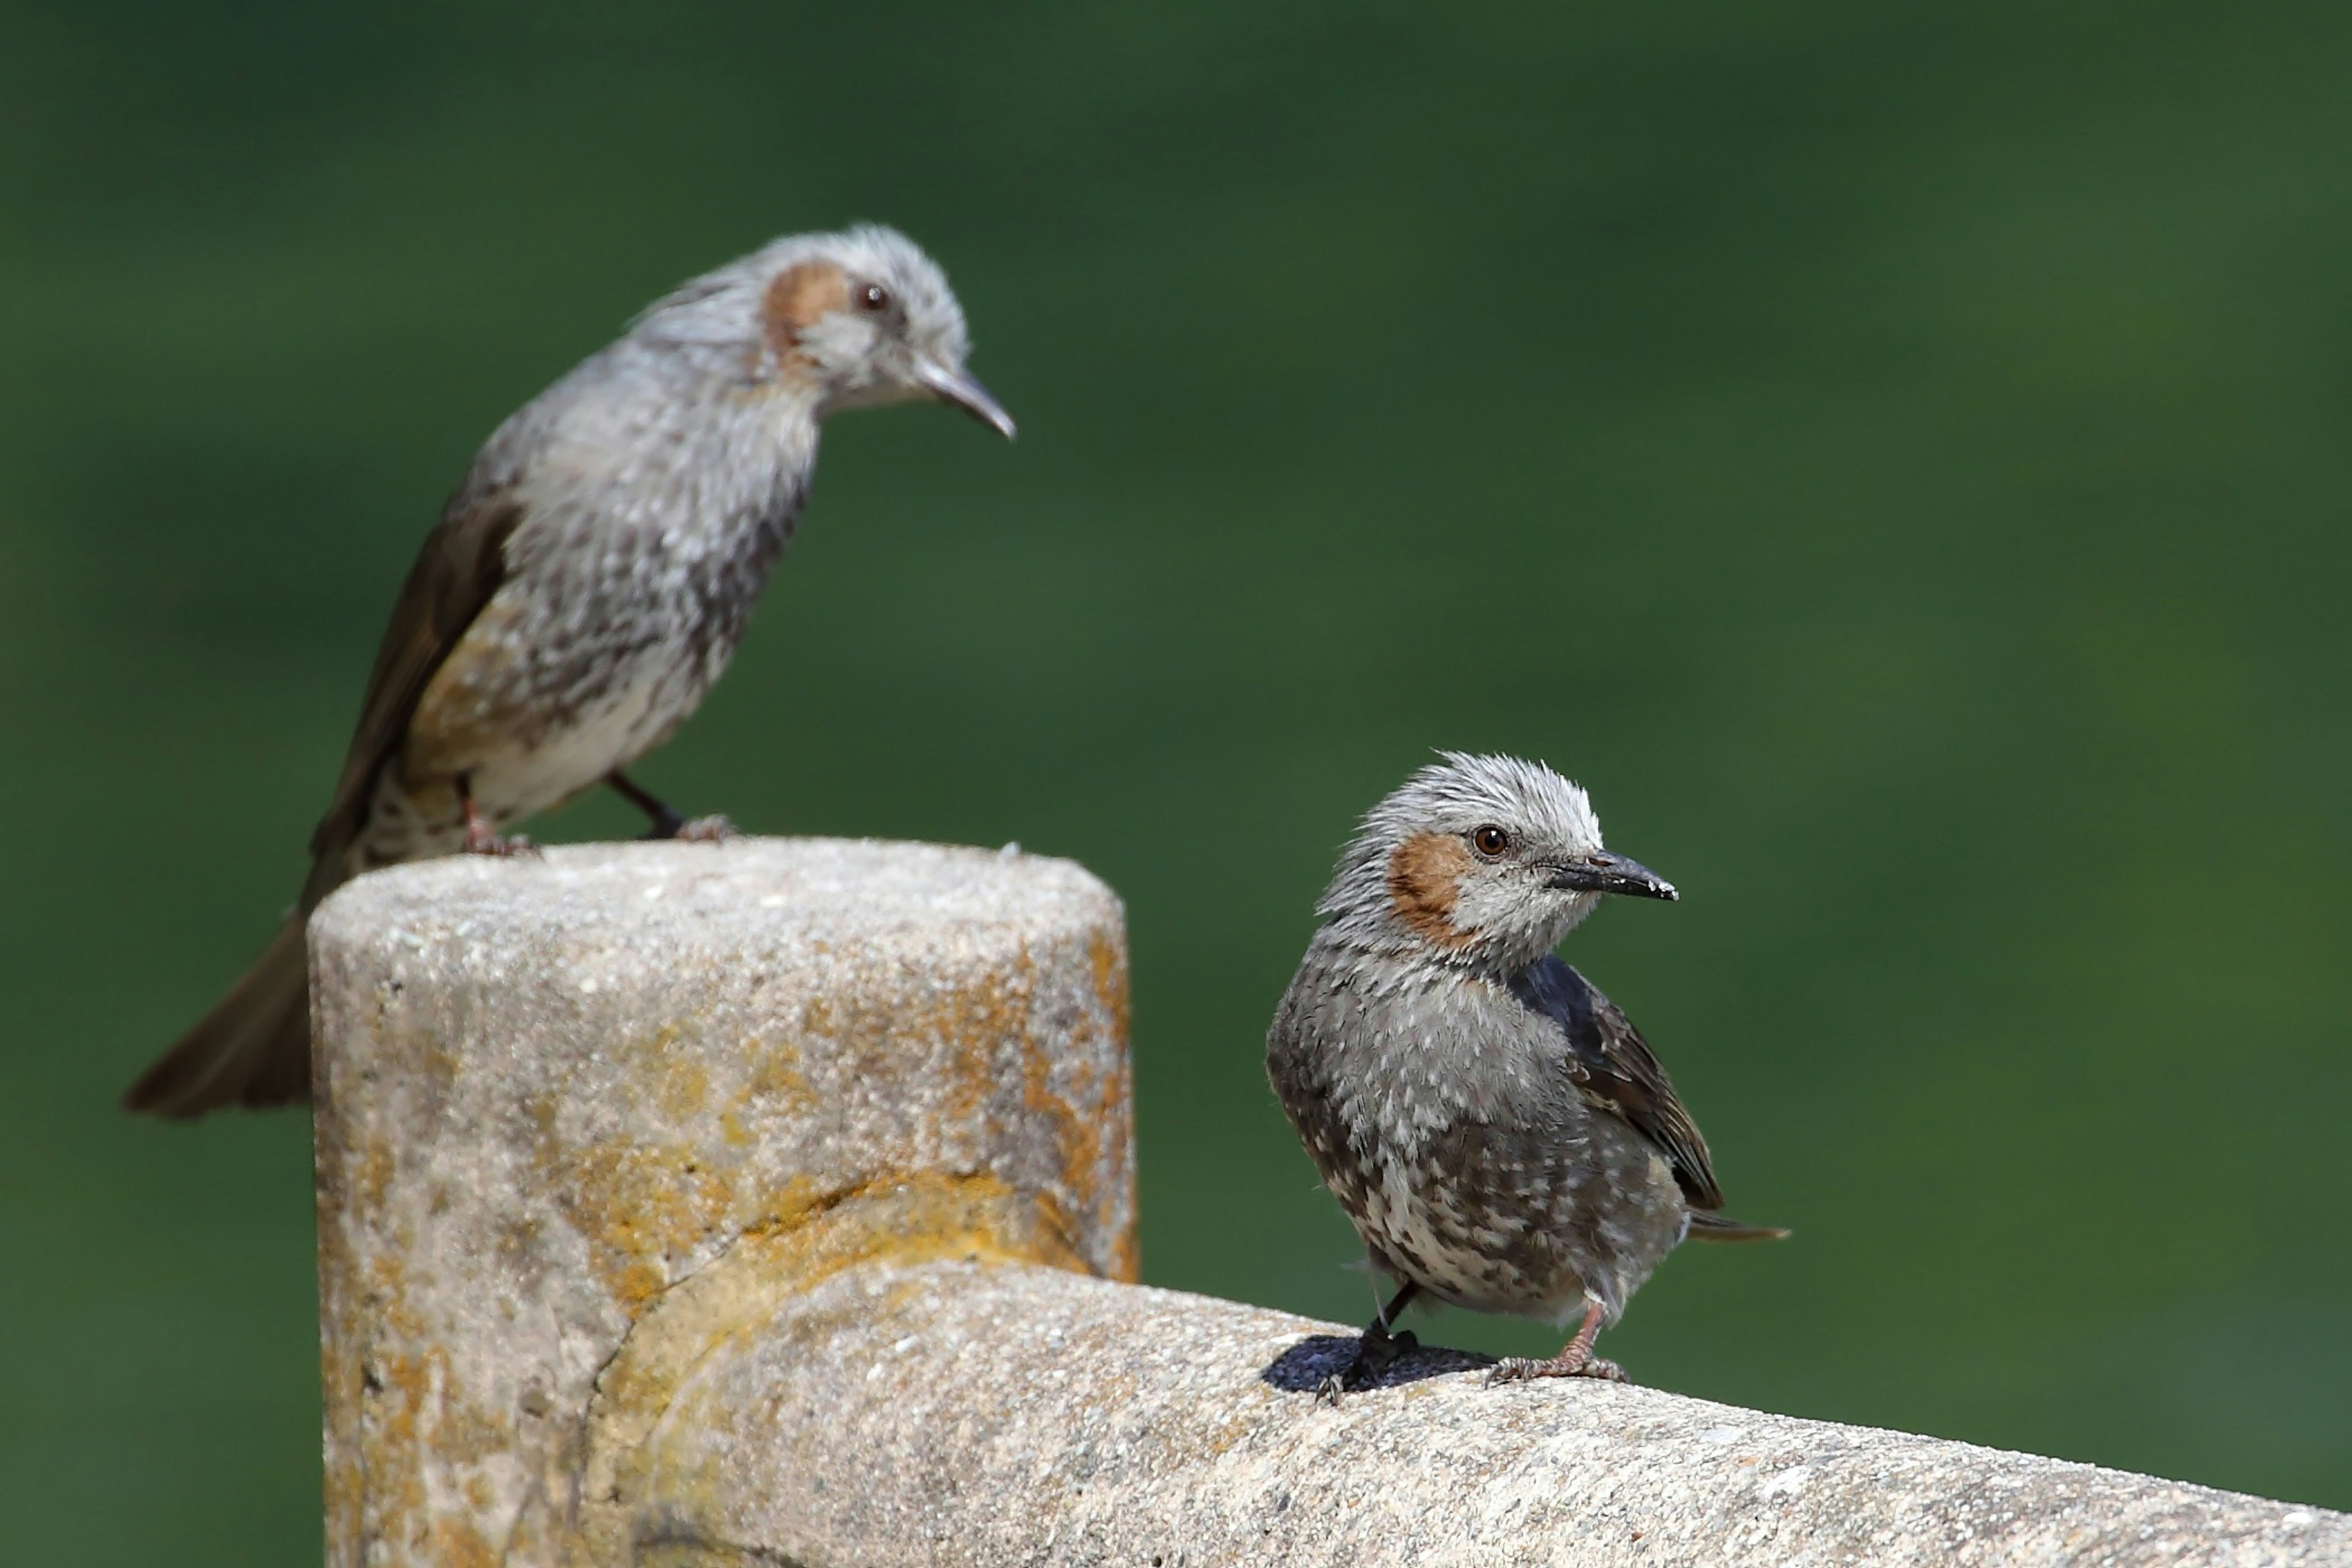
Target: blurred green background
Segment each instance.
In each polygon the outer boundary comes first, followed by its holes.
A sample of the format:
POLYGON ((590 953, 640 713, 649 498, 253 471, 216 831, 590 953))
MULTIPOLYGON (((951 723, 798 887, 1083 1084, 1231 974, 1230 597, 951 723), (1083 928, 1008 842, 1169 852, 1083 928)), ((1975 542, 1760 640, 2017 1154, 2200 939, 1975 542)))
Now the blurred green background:
MULTIPOLYGON (((1894 1426, 2352 1507, 2352 973, 2351 621, 2351 13, 2339 6, 1748 4, 1673 8, 1187 5, 199 6, 13 0, 0 13, 0 1556, 77 1563, 305 1561, 318 1550, 318 1436, 307 1125, 291 1114, 167 1127, 118 1116, 113 1095, 239 972, 293 895, 393 592, 443 498, 489 427, 672 283, 782 232, 871 216, 901 225, 944 259, 974 321, 977 367, 1023 422, 1014 447, 933 409, 840 420, 804 526, 727 682, 643 779, 755 830, 1006 841, 1084 860, 1126 896, 1131 919, 1148 1278, 1355 1321, 1370 1306, 1350 1241, 1263 1084, 1262 1035, 1351 819, 1441 744, 1542 755, 1591 786, 1612 843, 1681 883, 1683 905, 1611 907, 1567 951, 1644 1026, 1710 1136, 1737 1214, 1797 1228, 1782 1247, 1685 1251, 1606 1343, 1644 1383, 1803 1415, 1894 1426)), ((1490 1350, 1549 1351, 1548 1329, 1450 1313, 1423 1332, 1490 1350)), ((599 798, 539 825, 556 839, 635 832, 632 815, 599 798)))

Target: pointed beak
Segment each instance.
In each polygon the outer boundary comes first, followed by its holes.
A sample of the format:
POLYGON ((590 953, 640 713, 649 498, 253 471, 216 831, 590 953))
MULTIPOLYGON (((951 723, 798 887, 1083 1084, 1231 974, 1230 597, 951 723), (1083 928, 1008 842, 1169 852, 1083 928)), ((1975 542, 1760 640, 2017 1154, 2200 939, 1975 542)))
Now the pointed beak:
POLYGON ((973 417, 992 427, 1009 440, 1015 437, 1016 424, 983 384, 965 371, 950 368, 924 359, 917 364, 916 378, 932 395, 966 411, 973 417))
POLYGON ((1626 857, 1601 851, 1556 868, 1550 884, 1555 889, 1595 892, 1650 898, 1671 901, 1679 900, 1676 889, 1658 875, 1626 857))

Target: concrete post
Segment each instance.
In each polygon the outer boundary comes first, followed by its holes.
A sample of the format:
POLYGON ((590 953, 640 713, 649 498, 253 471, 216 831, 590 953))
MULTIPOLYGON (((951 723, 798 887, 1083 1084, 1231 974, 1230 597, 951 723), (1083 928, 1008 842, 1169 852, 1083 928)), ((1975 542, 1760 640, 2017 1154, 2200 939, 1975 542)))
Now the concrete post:
POLYGON ((1347 1350, 1344 1327, 1136 1286, 1122 936, 1118 900, 1068 862, 898 844, 745 841, 555 849, 544 862, 446 860, 370 876, 334 896, 311 923, 331 1563, 773 1565, 1001 1564, 2114 1564, 2352 1563, 2352 1516, 1933 1439, 1774 1416, 1633 1387, 1580 1383, 1486 1388, 1473 1356, 1425 1351, 1335 1410, 1309 1391, 1347 1350))
POLYGON ((1129 1280, 1136 1275, 1124 937, 1118 900, 1072 863, 1008 853, 877 843, 757 841, 554 849, 542 861, 448 858, 364 878, 331 898, 311 921, 329 1562, 333 1564, 622 1562, 638 1476, 630 1458, 709 1354, 814 1280, 867 1256, 1029 1261, 1129 1280))

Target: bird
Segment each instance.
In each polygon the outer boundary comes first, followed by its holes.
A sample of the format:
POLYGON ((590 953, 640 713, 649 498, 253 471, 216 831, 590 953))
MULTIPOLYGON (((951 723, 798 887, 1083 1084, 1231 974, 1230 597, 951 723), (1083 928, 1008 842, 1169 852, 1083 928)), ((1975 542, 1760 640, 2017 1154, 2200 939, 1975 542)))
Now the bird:
POLYGON ((1265 1068, 1275 1093, 1327 1186, 1355 1226, 1375 1271, 1399 1285, 1360 1339, 1353 1359, 1319 1390, 1328 1397, 1370 1385, 1416 1342, 1392 1326, 1416 1299, 1579 1326, 1557 1356, 1497 1362, 1490 1382, 1565 1377, 1625 1378, 1621 1367, 1594 1354, 1594 1339, 1685 1237, 1762 1240, 1789 1233, 1727 1220, 1707 1146, 1661 1065, 1623 1012, 1552 951, 1608 894, 1675 901, 1677 889, 1640 863, 1607 850, 1587 793, 1546 765, 1508 756, 1443 752, 1367 813, 1316 908, 1323 919, 1268 1028, 1265 1068))
POLYGON ((647 815, 650 837, 718 838, 730 831, 723 818, 686 819, 624 771, 670 737, 720 676, 799 519, 811 485, 823 424, 835 412, 926 398, 954 405, 1012 439, 1015 422, 969 370, 966 317, 940 267, 899 231, 863 225, 782 237, 677 287, 498 426, 483 445, 417 554, 383 634, 331 800, 310 839, 310 868, 298 901, 269 946, 225 998, 137 1079, 122 1099, 127 1110, 184 1119, 230 1105, 262 1107, 307 1101, 310 1084, 305 921, 336 887, 375 868, 450 853, 530 853, 499 829, 604 782, 647 815))

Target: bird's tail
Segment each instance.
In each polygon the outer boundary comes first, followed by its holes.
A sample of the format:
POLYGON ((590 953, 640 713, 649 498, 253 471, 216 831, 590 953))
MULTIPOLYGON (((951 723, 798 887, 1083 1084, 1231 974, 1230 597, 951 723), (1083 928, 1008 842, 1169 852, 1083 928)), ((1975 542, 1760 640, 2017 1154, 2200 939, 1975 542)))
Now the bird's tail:
POLYGON ((1789 1228, 1748 1226, 1712 1212, 1694 1210, 1689 1215, 1688 1237, 1695 1239, 1723 1242, 1737 1242, 1785 1239, 1791 1234, 1789 1228))
POLYGON ((221 1003, 142 1075, 122 1098, 125 1110, 182 1120, 230 1105, 262 1107, 307 1101, 310 1090, 310 1026, 305 927, 299 915, 289 920, 261 956, 221 1003))

